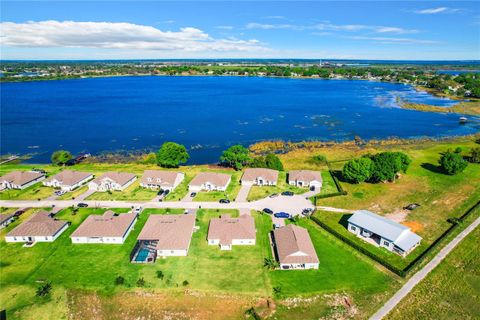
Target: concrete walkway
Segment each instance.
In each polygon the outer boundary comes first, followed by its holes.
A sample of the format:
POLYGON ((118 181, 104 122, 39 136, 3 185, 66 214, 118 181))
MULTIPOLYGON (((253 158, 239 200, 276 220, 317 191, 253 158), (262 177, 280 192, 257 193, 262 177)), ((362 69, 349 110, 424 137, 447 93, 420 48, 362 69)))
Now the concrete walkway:
POLYGON ((246 202, 247 200, 248 195, 252 186, 253 185, 242 185, 239 192, 236 197, 235 201, 240 202, 246 202))
POLYGON ((458 235, 449 243, 424 267, 408 280, 406 284, 380 309, 369 319, 372 320, 380 320, 387 316, 389 312, 393 310, 407 294, 435 268, 462 240, 478 226, 480 225, 480 218, 477 218, 476 220, 458 235))
POLYGON ((92 189, 88 189, 88 190, 81 194, 76 197, 75 200, 80 201, 82 201, 94 193, 95 193, 95 190, 92 189))

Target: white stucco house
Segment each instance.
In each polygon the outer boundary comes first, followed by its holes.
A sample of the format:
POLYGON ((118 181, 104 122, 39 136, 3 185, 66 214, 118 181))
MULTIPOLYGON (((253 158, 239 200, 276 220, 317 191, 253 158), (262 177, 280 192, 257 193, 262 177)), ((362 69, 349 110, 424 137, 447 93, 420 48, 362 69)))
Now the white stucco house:
POLYGON ((28 242, 32 243, 39 242, 53 242, 68 228, 69 224, 67 221, 59 220, 53 218, 52 214, 46 211, 41 211, 35 214, 34 214, 25 221, 12 230, 6 235, 5 240, 7 242, 28 242))
POLYGON ((91 214, 85 220, 70 236, 72 243, 79 244, 123 244, 125 240, 133 229, 138 215, 133 211, 128 213, 118 214, 108 209, 103 215, 97 215, 91 214))
POLYGON ((275 251, 281 270, 312 269, 318 269, 319 265, 319 260, 312 242, 307 230, 306 229, 293 224, 287 224, 289 225, 273 230, 273 240, 275 251))
POLYGON ((128 173, 122 172, 106 172, 101 176, 96 178, 88 183, 88 189, 100 192, 105 192, 110 190, 115 191, 121 191, 125 189, 135 182, 137 178, 135 174, 128 173))
POLYGON ((385 248, 404 257, 420 244, 422 238, 411 231, 408 227, 366 210, 359 210, 354 212, 352 216, 348 220, 348 230, 359 237, 376 246, 385 248))
POLYGON ((241 179, 241 184, 244 185, 272 186, 277 184, 278 178, 278 172, 279 171, 265 168, 247 168, 244 173, 241 179))
POLYGON ((72 191, 77 188, 83 185, 94 178, 93 173, 74 171, 69 170, 65 170, 43 181, 43 185, 50 187, 59 188, 64 191, 72 191))
POLYGON ((207 239, 209 245, 218 245, 221 250, 231 250, 233 245, 255 245, 256 241, 256 231, 253 217, 247 214, 242 215, 237 218, 233 218, 228 214, 224 214, 219 218, 212 218, 210 221, 207 239))
POLYGON ((0 177, 0 190, 7 189, 24 189, 33 185, 45 179, 45 174, 40 172, 32 171, 14 171, 4 175, 0 177))
POLYGON ((307 170, 291 170, 288 175, 288 184, 298 187, 310 188, 313 187, 317 190, 320 190, 323 182, 321 174, 319 171, 307 170))
POLYGON ((177 187, 183 180, 186 174, 180 172, 157 170, 146 170, 143 175, 140 182, 140 186, 151 189, 156 190, 160 189, 163 190, 167 190, 171 191, 177 187))
POLYGON ((228 186, 231 181, 231 175, 227 174, 211 172, 201 172, 195 176, 192 180, 189 185, 189 190, 194 192, 203 191, 226 191, 228 186))

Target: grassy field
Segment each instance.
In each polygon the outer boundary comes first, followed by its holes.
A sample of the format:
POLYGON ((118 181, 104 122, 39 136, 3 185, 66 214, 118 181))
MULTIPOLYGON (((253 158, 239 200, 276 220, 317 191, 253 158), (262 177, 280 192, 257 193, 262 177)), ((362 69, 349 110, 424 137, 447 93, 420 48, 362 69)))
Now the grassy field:
MULTIPOLYGON (((184 280, 188 281, 187 290, 257 297, 271 295, 272 286, 281 286, 283 295, 287 297, 293 295, 309 295, 341 290, 356 292, 363 289, 370 294, 379 293, 391 285, 392 281, 389 275, 379 270, 369 261, 356 255, 351 249, 336 241, 306 219, 299 223, 308 228, 316 246, 321 262, 321 268, 317 271, 272 272, 263 268, 263 260, 271 254, 267 235, 272 226, 270 217, 253 212, 257 230, 257 242, 255 246, 234 247, 232 251, 222 251, 216 246, 208 246, 206 240, 209 219, 224 212, 239 215, 235 210, 197 210, 197 225, 201 228, 194 233, 188 257, 171 257, 146 265, 129 263, 129 257, 139 232, 150 214, 167 214, 180 213, 184 210, 147 209, 140 216, 134 229, 123 245, 72 245, 69 236, 89 214, 101 214, 105 209, 81 208, 75 215, 71 209, 64 209, 57 214, 57 218, 69 220, 72 224, 54 243, 37 243, 33 248, 22 248, 20 244, 6 244, 3 239, 5 234, 35 211, 30 209, 16 222, 0 232, 1 277, 0 308, 6 308, 13 319, 26 319, 30 312, 37 312, 38 319, 47 318, 50 311, 58 315, 58 319, 65 318, 65 310, 73 307, 68 305, 68 294, 98 294, 99 298, 116 296, 140 290, 167 290, 174 295, 185 288, 182 284, 184 280), (36 298, 34 292, 40 281, 51 281, 54 289, 50 298, 36 298), (125 277, 125 284, 117 287, 113 282, 117 276, 125 277), (146 283, 144 288, 137 288, 136 281, 142 277, 146 283), (163 271, 164 279, 157 278, 157 271, 163 271)), ((118 212, 123 212, 127 209, 114 209, 118 212)))
POLYGON ((59 200, 69 200, 74 199, 80 195, 88 191, 88 187, 87 184, 76 189, 71 192, 68 192, 57 198, 59 200))
POLYGON ((252 186, 248 195, 247 200, 250 201, 258 200, 266 197, 270 195, 275 193, 279 194, 284 191, 291 191, 295 193, 295 194, 299 194, 304 193, 308 191, 308 189, 289 185, 287 182, 287 172, 282 170, 279 174, 277 184, 276 186, 252 186))
POLYGON ((0 192, 0 200, 9 200, 13 199, 20 200, 29 200, 44 199, 49 197, 54 194, 54 189, 49 187, 43 186, 42 183, 38 183, 22 190, 12 189, 8 189, 0 192))
POLYGON ((439 266, 432 271, 423 281, 414 288, 386 318, 391 320, 410 319, 436 319, 440 320, 455 319, 478 319, 480 312, 480 256, 478 253, 478 245, 480 241, 480 230, 478 227, 453 250, 439 266))

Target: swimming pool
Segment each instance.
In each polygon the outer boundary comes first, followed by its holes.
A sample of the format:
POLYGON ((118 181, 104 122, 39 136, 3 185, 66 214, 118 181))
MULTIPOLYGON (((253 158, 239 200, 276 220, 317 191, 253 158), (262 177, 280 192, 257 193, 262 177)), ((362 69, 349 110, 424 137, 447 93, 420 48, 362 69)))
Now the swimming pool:
POLYGON ((137 255, 134 260, 136 261, 134 262, 147 262, 148 257, 150 253, 150 251, 146 248, 140 248, 137 254, 137 255))

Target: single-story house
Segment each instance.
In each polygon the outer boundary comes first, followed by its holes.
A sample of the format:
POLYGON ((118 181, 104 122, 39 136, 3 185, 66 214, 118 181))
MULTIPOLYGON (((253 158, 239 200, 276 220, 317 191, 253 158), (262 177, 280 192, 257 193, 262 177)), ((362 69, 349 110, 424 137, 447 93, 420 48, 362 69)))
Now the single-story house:
POLYGON ((120 191, 125 189, 133 183, 137 178, 135 174, 128 173, 122 172, 105 172, 102 176, 98 177, 91 181, 88 185, 91 190, 103 192, 111 190, 120 191))
POLYGON ((70 237, 73 243, 93 243, 116 244, 123 244, 126 239, 133 228, 137 218, 138 214, 132 211, 128 213, 118 214, 108 209, 103 215, 89 215, 85 221, 74 231, 70 237))
POLYGON ((228 174, 219 173, 211 172, 201 172, 195 176, 192 180, 189 185, 189 190, 196 192, 203 190, 210 191, 225 191, 227 188, 231 180, 231 176, 228 174))
POLYGON ((256 185, 263 186, 267 185, 272 186, 277 184, 278 176, 278 172, 279 171, 265 168, 247 168, 244 173, 241 179, 241 185, 256 185))
POLYGON ((291 170, 288 175, 288 183, 293 186, 302 187, 308 188, 313 187, 318 191, 322 186, 323 180, 320 172, 311 170, 291 170))
POLYGON ((176 188, 183 180, 185 176, 184 173, 171 171, 151 170, 146 170, 143 175, 140 184, 140 186, 147 188, 153 189, 157 189, 168 190, 170 191, 176 188))
POLYGON ((15 220, 15 214, 11 213, 12 214, 0 214, 0 229, 7 227, 7 226, 15 220))
POLYGON ((293 224, 287 224, 289 225, 273 230, 273 241, 277 258, 280 265, 280 269, 284 270, 301 269, 318 269, 319 265, 319 260, 308 232, 306 229, 293 224))
POLYGON ((69 170, 65 170, 43 181, 43 184, 50 187, 59 188, 64 191, 71 191, 81 186, 87 182, 93 179, 93 173, 74 171, 69 170))
POLYGON ((4 175, 0 177, 0 190, 5 189, 24 189, 42 180, 46 177, 44 173, 32 171, 14 171, 4 175))
POLYGON ((359 237, 379 247, 383 247, 404 257, 416 247, 420 243, 422 238, 411 231, 408 227, 366 210, 359 210, 354 212, 352 216, 348 220, 348 230, 359 237))
POLYGON ((53 242, 68 228, 69 224, 67 221, 58 220, 53 218, 52 214, 46 211, 40 211, 32 216, 21 224, 12 230, 6 235, 5 240, 7 242, 53 242))
POLYGON ((221 250, 231 250, 233 245, 255 245, 256 239, 256 231, 253 217, 248 214, 244 214, 237 218, 233 218, 228 214, 224 214, 219 218, 211 218, 207 238, 209 245, 219 245, 221 250))
POLYGON ((138 240, 132 256, 132 262, 142 263, 143 262, 154 262, 158 256, 162 257, 173 256, 187 256, 193 232, 194 233, 196 216, 195 214, 172 215, 168 214, 151 214, 140 233, 137 239, 138 240))

